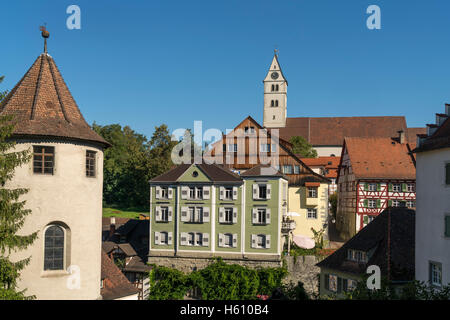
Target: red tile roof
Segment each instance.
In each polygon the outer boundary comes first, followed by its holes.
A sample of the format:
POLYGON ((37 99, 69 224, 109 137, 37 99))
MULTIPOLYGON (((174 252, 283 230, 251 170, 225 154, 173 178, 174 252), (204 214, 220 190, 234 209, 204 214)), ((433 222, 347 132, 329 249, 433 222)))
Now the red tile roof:
POLYGON ((81 113, 52 57, 43 52, 37 59, 19 82, 2 102, 0 106, 0 115, 14 115, 14 120, 17 124, 14 133, 15 136, 44 136, 83 140, 99 143, 105 146, 110 145, 106 141, 95 132, 91 128, 86 122, 81 113))
POLYGON ((450 148, 450 116, 442 124, 430 137, 426 138, 424 142, 422 142, 421 146, 413 151, 420 152, 427 151, 444 148, 450 148))
POLYGON ((131 284, 125 276, 106 253, 102 249, 101 273, 101 277, 103 281, 103 287, 101 290, 101 294, 104 300, 112 300, 129 296, 133 295, 138 293, 138 289, 131 284))
POLYGON ((285 128, 274 128, 279 130, 280 137, 288 141, 293 136, 302 136, 310 143, 315 146, 342 146, 345 137, 385 137, 385 138, 397 136, 400 130, 406 131, 407 127, 405 117, 401 116, 379 116, 377 117, 329 117, 311 118, 307 117, 291 118, 287 118, 285 128))
POLYGON ((362 179, 366 178, 381 179, 410 179, 415 180, 416 174, 415 166, 413 159, 408 149, 408 144, 401 144, 390 138, 346 138, 344 146, 349 156, 353 172, 357 178, 362 179))
POLYGON ((324 167, 327 172, 324 177, 331 178, 337 178, 337 171, 340 161, 340 157, 327 157, 323 156, 325 157, 311 158, 301 158, 302 162, 306 164, 308 166, 312 168, 319 167, 324 167))

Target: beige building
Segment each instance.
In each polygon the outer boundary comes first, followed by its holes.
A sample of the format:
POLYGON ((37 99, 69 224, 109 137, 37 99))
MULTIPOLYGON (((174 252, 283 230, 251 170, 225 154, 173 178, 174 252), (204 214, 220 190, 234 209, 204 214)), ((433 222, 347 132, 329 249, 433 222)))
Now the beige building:
POLYGON ((21 198, 26 201, 26 207, 33 212, 26 218, 21 234, 28 234, 37 231, 39 236, 28 249, 10 255, 14 262, 31 256, 30 264, 22 271, 18 286, 20 290, 27 289, 26 295, 35 295, 37 299, 101 299, 100 291, 101 275, 101 227, 102 205, 103 163, 103 150, 109 144, 93 131, 84 119, 53 59, 45 50, 0 105, 0 115, 13 115, 17 123, 13 137, 17 143, 16 150, 30 150, 33 155, 32 161, 18 168, 13 179, 7 186, 13 188, 26 188, 30 191, 21 198))

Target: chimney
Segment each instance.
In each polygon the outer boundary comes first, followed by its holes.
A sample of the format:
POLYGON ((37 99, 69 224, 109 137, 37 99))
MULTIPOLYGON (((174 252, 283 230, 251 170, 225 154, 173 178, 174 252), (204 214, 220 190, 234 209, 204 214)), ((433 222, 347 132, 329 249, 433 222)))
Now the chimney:
POLYGON ((110 227, 109 238, 110 238, 115 234, 116 228, 115 221, 115 217, 111 217, 110 220, 110 227))
POLYGON ((405 132, 403 130, 399 130, 401 131, 398 131, 399 135, 399 140, 400 144, 404 144, 405 142, 405 132))

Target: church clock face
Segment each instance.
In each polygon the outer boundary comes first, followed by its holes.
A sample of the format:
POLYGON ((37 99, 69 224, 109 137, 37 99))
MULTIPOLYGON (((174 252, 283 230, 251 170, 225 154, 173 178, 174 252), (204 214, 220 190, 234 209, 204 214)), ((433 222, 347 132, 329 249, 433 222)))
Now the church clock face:
POLYGON ((275 78, 276 80, 279 76, 278 72, 272 72, 271 77, 271 78, 275 80, 275 78))

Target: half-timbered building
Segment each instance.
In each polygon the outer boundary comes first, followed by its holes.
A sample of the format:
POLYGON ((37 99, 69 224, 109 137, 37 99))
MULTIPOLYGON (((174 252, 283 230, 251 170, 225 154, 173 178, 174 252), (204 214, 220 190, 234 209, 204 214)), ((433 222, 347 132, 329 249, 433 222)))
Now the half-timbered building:
POLYGON ((415 208, 415 162, 409 144, 405 142, 404 132, 400 132, 399 138, 345 138, 338 174, 338 205, 336 221, 336 226, 343 238, 347 240, 364 227, 386 208, 391 207, 400 207, 415 208))

